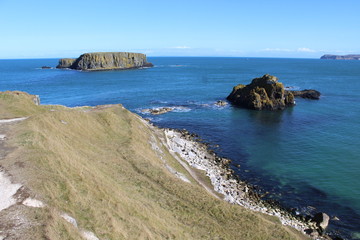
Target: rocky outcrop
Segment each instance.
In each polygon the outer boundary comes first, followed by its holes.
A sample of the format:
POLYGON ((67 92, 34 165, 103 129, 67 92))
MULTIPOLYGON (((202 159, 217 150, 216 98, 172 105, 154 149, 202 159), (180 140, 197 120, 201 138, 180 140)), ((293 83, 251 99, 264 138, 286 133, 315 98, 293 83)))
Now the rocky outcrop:
POLYGON ((170 107, 161 107, 149 108, 141 110, 142 113, 149 113, 153 115, 159 115, 170 112, 174 111, 178 112, 189 111, 190 109, 184 106, 174 106, 170 107))
POLYGON ((281 110, 288 106, 295 105, 294 96, 290 91, 285 91, 283 83, 278 82, 277 77, 267 74, 262 77, 253 79, 251 83, 247 85, 240 84, 234 87, 232 93, 226 98, 231 102, 236 105, 244 107, 251 109, 260 110, 281 110))
POLYGON ((222 107, 227 105, 229 103, 223 100, 219 100, 214 104, 217 106, 222 107))
POLYGON ((68 68, 78 70, 92 71, 105 70, 113 70, 128 69, 144 67, 152 67, 153 65, 147 61, 145 54, 138 53, 120 52, 101 52, 97 53, 86 53, 82 55, 76 59, 71 59, 67 58, 59 60, 59 64, 56 68, 68 68))
POLYGON ((360 60, 360 54, 341 55, 335 55, 325 54, 327 55, 323 55, 320 59, 324 59, 339 60, 360 60))
POLYGON ((149 113, 153 115, 158 115, 173 111, 176 108, 172 107, 162 107, 160 108, 154 108, 144 109, 140 112, 147 113, 149 113))
POLYGON ((73 65, 76 60, 77 59, 68 58, 64 58, 62 59, 61 60, 60 58, 59 63, 56 68, 71 68, 72 64, 73 65))
POLYGON ((306 90, 296 91, 290 91, 294 96, 295 97, 300 97, 308 99, 312 99, 316 100, 320 99, 320 97, 321 93, 319 91, 311 89, 304 89, 306 90))

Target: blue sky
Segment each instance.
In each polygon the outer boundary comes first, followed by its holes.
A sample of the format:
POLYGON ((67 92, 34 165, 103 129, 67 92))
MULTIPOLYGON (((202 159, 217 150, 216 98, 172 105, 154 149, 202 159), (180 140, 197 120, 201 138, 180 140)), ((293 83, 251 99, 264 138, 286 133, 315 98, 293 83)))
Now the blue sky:
POLYGON ((193 0, 172 1, 154 0, 117 1, 113 0, 92 1, 70 0, 55 1, 43 0, 0 0, 0 58, 39 58, 76 57, 84 52, 105 51, 132 51, 145 53, 149 56, 222 56, 245 57, 302 57, 317 58, 326 53, 341 54, 360 53, 360 0, 304 0, 300 1, 270 0, 254 0, 250 1, 234 0, 213 1, 193 0))

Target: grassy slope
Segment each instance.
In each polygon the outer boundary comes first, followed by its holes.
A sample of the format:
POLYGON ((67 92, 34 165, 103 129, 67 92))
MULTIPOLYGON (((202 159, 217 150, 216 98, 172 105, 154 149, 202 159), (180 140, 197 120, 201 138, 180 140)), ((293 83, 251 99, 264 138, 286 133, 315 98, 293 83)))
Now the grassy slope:
POLYGON ((0 117, 5 118, 31 116, 25 121, 17 124, 13 131, 12 144, 19 147, 11 154, 4 166, 20 179, 49 206, 44 209, 39 209, 38 217, 43 221, 43 226, 33 230, 47 239, 82 239, 73 227, 58 216, 58 212, 65 212, 76 218, 80 227, 93 231, 101 239, 303 239, 302 235, 284 227, 274 218, 257 214, 216 199, 210 195, 193 180, 191 184, 183 182, 171 174, 165 167, 157 152, 153 150, 149 142, 155 140, 164 153, 167 163, 190 178, 186 172, 167 152, 158 139, 161 132, 152 130, 135 115, 119 105, 91 108, 78 108, 72 109, 59 106, 37 106, 31 103, 31 96, 24 94, 0 93, 0 117))

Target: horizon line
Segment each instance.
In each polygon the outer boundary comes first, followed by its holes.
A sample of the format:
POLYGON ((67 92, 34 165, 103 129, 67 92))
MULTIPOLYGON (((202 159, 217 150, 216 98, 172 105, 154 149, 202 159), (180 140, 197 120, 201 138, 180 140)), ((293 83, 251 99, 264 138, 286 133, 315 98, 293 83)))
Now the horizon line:
MULTIPOLYGON (((145 55, 150 58, 155 57, 162 57, 167 58, 165 57, 178 58, 269 58, 288 59, 320 59, 320 57, 316 58, 316 57, 271 57, 263 57, 259 56, 255 57, 245 56, 201 56, 175 56, 177 55, 171 56, 155 55, 153 56, 145 55)), ((25 57, 23 58, 0 58, 0 60, 32 60, 49 59, 53 59, 72 58, 79 58, 77 57, 25 57)))

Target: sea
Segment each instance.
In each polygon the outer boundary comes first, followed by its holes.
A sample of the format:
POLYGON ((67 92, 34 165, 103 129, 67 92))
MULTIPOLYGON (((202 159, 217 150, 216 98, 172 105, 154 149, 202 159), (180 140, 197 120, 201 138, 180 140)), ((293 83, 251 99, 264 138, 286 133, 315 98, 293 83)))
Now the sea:
POLYGON ((360 61, 304 59, 265 58, 177 57, 149 57, 148 60, 154 64, 153 68, 112 71, 87 72, 59 69, 41 69, 42 66, 56 67, 59 59, 38 59, 0 60, 0 91, 11 90, 18 90, 41 96, 41 104, 59 104, 71 107, 121 103, 129 110, 149 119, 159 127, 182 129, 198 134, 203 141, 210 143, 211 148, 219 155, 232 160, 232 167, 240 178, 251 184, 261 193, 267 193, 266 198, 273 200, 297 214, 314 214, 318 212, 326 212, 331 218, 327 231, 341 236, 346 239, 360 239, 360 61), (260 111, 244 109, 230 104, 222 108, 214 104, 217 100, 225 100, 236 84, 249 84, 253 78, 260 77, 265 74, 275 75, 287 88, 296 90, 315 89, 321 92, 321 100, 296 99, 296 106, 280 111, 260 111), (142 112, 144 108, 175 107, 174 111, 160 115, 152 115, 142 112))

